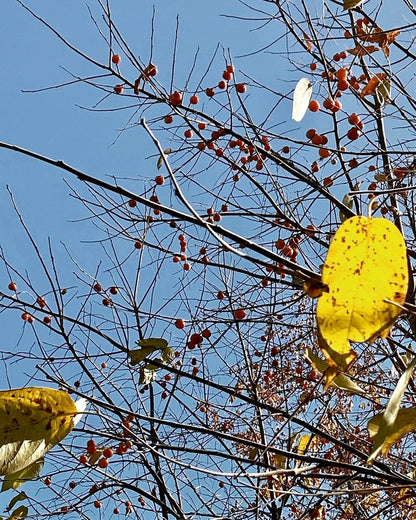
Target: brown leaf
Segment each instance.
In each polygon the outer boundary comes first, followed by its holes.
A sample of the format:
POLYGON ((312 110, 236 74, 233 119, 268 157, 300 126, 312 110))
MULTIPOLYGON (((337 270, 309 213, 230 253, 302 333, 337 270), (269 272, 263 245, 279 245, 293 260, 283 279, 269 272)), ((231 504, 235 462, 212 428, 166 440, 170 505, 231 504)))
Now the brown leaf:
POLYGON ((303 36, 305 40, 306 45, 309 51, 311 51, 313 47, 311 40, 307 33, 303 32, 303 36))
POLYGON ((358 56, 364 56, 368 54, 370 54, 379 50, 376 46, 372 45, 368 45, 366 46, 356 46, 355 48, 346 50, 350 53, 350 54, 358 56))
POLYGON ((364 97, 368 95, 374 95, 376 92, 376 90, 380 83, 387 78, 387 74, 385 73, 379 73, 374 76, 374 77, 370 79, 366 86, 365 86, 361 92, 361 97, 364 97))

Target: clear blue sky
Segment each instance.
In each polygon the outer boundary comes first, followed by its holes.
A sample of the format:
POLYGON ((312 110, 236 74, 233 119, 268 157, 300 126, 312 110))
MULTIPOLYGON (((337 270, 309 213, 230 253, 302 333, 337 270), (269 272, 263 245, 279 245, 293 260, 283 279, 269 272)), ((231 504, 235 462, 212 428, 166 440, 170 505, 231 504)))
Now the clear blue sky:
MULTIPOLYGON (((143 179, 155 170, 155 160, 145 158, 152 148, 146 145, 147 139, 140 128, 124 132, 113 145, 132 112, 94 113, 76 106, 92 107, 101 97, 95 89, 82 84, 35 93, 21 92, 57 85, 71 80, 70 74, 82 76, 95 71, 65 47, 48 29, 35 19, 14 0, 3 0, 0 21, 0 40, 2 52, 2 66, 0 88, 0 139, 65 162, 92 175, 104 178, 111 174, 127 180, 123 183, 139 192, 143 191, 143 179)), ((28 271, 35 284, 40 283, 38 265, 13 209, 6 186, 10 189, 34 238, 45 254, 48 237, 52 239, 55 258, 64 279, 72 280, 73 268, 60 242, 64 243, 82 265, 93 272, 97 264, 97 247, 87 245, 81 241, 95 240, 95 231, 88 223, 76 224, 70 222, 86 215, 81 206, 69 196, 70 190, 63 180, 67 179, 75 189, 82 188, 77 181, 57 169, 9 151, 0 150, 0 243, 11 263, 19 269, 28 271)), ((222 1, 194 2, 184 0, 176 2, 113 2, 113 17, 120 30, 144 62, 149 58, 150 21, 153 3, 156 8, 155 25, 154 62, 159 66, 159 79, 168 83, 170 78, 173 42, 177 14, 180 22, 175 84, 182 87, 198 47, 201 57, 201 70, 205 67, 219 42, 235 56, 264 45, 267 40, 263 32, 249 32, 250 27, 219 15, 242 12, 238 2, 229 2, 229 6, 222 1)), ((98 60, 106 60, 108 50, 98 34, 84 2, 45 0, 41 2, 28 1, 27 5, 33 9, 74 45, 98 60)), ((22 322, 18 314, 14 315, 0 314, 1 339, 0 350, 19 352, 30 348, 33 337, 29 334, 22 334, 22 322)), ((38 383, 27 378, 35 368, 28 361, 26 373, 10 365, 6 375, 6 364, 0 364, 1 388, 25 386, 38 383)), ((246 71, 252 74, 276 74, 275 68, 262 67, 258 59, 255 68, 246 71)), ((0 510, 9 502, 11 491, 0 496, 0 510)), ((0 285, 4 290, 9 282, 5 272, 0 270, 0 285)), ((243 70, 246 59, 235 61, 243 70)), ((96 4, 92 1, 91 6, 97 15, 96 4)))

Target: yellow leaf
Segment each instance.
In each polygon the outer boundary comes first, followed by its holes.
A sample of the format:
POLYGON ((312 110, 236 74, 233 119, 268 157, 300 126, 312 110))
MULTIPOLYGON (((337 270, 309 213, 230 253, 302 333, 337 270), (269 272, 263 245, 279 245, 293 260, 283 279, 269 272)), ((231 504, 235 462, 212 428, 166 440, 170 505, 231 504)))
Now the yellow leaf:
POLYGON ((28 466, 39 459, 50 449, 64 438, 72 429, 77 418, 79 410, 73 400, 66 392, 45 388, 28 387, 28 388, 4 391, 0 391, 0 475, 14 473, 28 466))
POLYGON ((298 122, 302 120, 308 108, 309 102, 311 98, 312 92, 312 86, 310 82, 307 78, 301 78, 296 85, 293 98, 292 119, 298 122))
POLYGON ((297 449, 297 452, 302 455, 305 454, 305 451, 309 443, 310 443, 311 437, 310 435, 304 434, 300 440, 299 445, 297 449))
MULTIPOLYGON (((401 438, 409 433, 416 428, 416 408, 401 408, 399 411, 397 416, 389 433, 386 437, 383 444, 382 452, 385 456, 391 446, 400 440, 401 438)), ((381 413, 374 416, 368 423, 368 428, 371 439, 374 439, 379 431, 380 425, 382 421, 383 413, 381 413)))
POLYGON ((321 293, 326 292, 328 291, 328 287, 318 280, 310 278, 304 281, 303 286, 304 289, 308 296, 312 298, 318 298, 323 294, 321 293))
MULTIPOLYGON (((366 392, 357 385, 357 384, 348 377, 343 374, 338 374, 329 382, 335 387, 355 393, 359 393, 363 394, 366 392)), ((312 350, 308 348, 305 353, 305 357, 311 364, 314 369, 318 372, 322 374, 326 373, 329 366, 328 362, 318 357, 312 350)))
POLYGON ((371 464, 381 450, 384 455, 393 443, 398 441, 401 437, 412 430, 416 425, 416 414, 414 409, 400 409, 400 405, 405 391, 416 364, 416 356, 409 364, 405 371, 400 378, 385 410, 383 414, 373 417, 368 424, 368 428, 373 441, 373 448, 367 460, 371 464))
POLYGON ((357 6, 363 2, 363 0, 344 0, 343 5, 344 10, 353 8, 357 6))
POLYGON ((385 338, 396 318, 402 310, 391 302, 402 305, 406 298, 408 282, 408 268, 404 238, 394 224, 385 219, 356 216, 344 222, 337 231, 330 245, 322 273, 322 282, 329 287, 329 293, 323 293, 317 304, 317 315, 318 333, 321 337, 320 345, 329 363, 329 369, 345 371, 356 355, 350 346, 350 342, 373 342, 378 336, 385 338))

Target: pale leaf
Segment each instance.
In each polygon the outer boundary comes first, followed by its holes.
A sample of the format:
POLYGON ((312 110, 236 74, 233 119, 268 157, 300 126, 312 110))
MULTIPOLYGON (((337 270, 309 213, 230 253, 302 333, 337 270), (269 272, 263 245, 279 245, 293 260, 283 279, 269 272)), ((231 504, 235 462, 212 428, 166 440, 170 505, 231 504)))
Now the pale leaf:
MULTIPOLYGON (((366 392, 357 385, 357 384, 348 377, 343 374, 339 374, 331 381, 331 385, 344 390, 354 393, 359 393, 363 394, 366 392)), ((329 366, 328 362, 320 358, 310 349, 308 348, 305 353, 305 357, 316 371, 322 374, 325 373, 329 366)))
POLYGON ((301 78, 296 85, 293 98, 292 119, 298 122, 302 120, 308 108, 309 102, 311 98, 312 94, 312 86, 310 82, 307 78, 301 78))
POLYGON ((381 417, 377 432, 373 439, 373 447, 367 461, 368 463, 372 463, 381 450, 386 453, 391 443, 389 445, 389 436, 395 433, 394 424, 399 413, 401 402, 405 391, 416 364, 416 356, 408 366, 400 378, 384 412, 381 417))
MULTIPOLYGON (((10 489, 16 489, 26 482, 26 481, 31 480, 38 476, 43 466, 43 459, 41 459, 16 472, 7 474, 4 479, 1 490, 1 492, 6 491, 10 489)), ((13 507, 14 503, 13 505, 9 507, 13 507)))
POLYGON ((160 169, 163 164, 164 161, 171 152, 172 154, 172 149, 170 148, 166 148, 160 156, 157 163, 157 169, 160 169))
MULTIPOLYGON (((157 377, 157 374, 159 370, 158 366, 152 363, 150 363, 143 368, 140 374, 140 378, 139 383, 142 384, 149 384, 155 381, 157 377)), ((154 361, 161 362, 162 364, 163 360, 159 358, 154 361)))
POLYGON ((162 356, 163 362, 169 364, 173 361, 175 357, 175 353, 173 349, 170 347, 164 347, 162 351, 162 356))

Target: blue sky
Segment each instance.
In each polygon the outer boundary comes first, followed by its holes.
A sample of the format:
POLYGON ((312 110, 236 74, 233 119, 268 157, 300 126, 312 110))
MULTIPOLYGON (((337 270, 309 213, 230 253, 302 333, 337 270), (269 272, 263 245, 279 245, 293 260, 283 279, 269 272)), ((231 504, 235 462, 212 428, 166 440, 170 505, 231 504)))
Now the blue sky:
MULTIPOLYGON (((155 170, 155 157, 146 160, 146 156, 154 153, 140 127, 119 134, 132 112, 93 112, 78 107, 91 108, 101 97, 94 88, 80 83, 63 88, 31 93, 22 91, 41 89, 70 81, 70 73, 79 76, 91 74, 91 67, 85 65, 84 61, 66 48, 48 29, 35 19, 14 0, 3 0, 0 24, 0 41, 2 50, 2 79, 0 86, 0 140, 61 160, 94 176, 108 179, 108 175, 117 175, 125 185, 142 193, 145 178, 155 170)), ((93 272, 99 260, 96 246, 84 243, 96 239, 94 228, 88 222, 73 224, 86 214, 80 204, 69 196, 71 190, 62 179, 67 179, 73 188, 82 190, 83 186, 60 170, 10 151, 0 150, 0 242, 10 263, 22 271, 27 270, 34 283, 42 287, 39 265, 12 207, 8 186, 34 239, 45 254, 50 237, 55 258, 62 274, 63 283, 72 283, 73 266, 61 244, 63 242, 84 268, 93 272)), ((122 33, 144 61, 148 59, 152 6, 156 6, 154 60, 159 68, 159 79, 168 84, 170 79, 173 42, 177 14, 180 22, 175 82, 179 88, 183 85, 198 47, 201 56, 200 67, 204 69, 219 42, 234 55, 265 45, 264 33, 250 32, 248 24, 244 31, 229 18, 220 17, 220 13, 241 12, 241 6, 232 2, 225 12, 223 1, 202 2, 196 7, 190 1, 168 2, 163 1, 114 3, 113 17, 122 33)), ((28 1, 27 5, 33 9, 73 44, 100 61, 107 58, 107 49, 97 32, 84 2, 64 1, 46 0, 41 2, 28 1)), ((23 332, 20 315, 0 314, 1 339, 0 350, 18 352, 30 349, 34 337, 23 332)), ((1 363, 2 388, 39 384, 28 378, 35 368, 29 360, 25 370, 20 363, 17 369, 1 363)), ((10 280, 4 271, 0 270, 0 284, 5 290, 10 280)), ((9 492, 0 497, 0 510, 11 500, 9 492)), ((249 73, 262 72, 259 60, 256 70, 249 73)), ((235 64, 245 68, 243 58, 235 64)))

